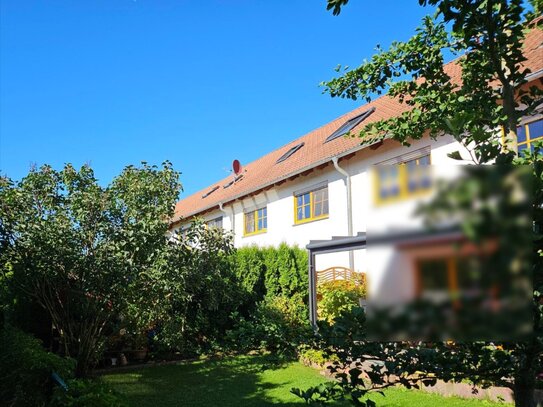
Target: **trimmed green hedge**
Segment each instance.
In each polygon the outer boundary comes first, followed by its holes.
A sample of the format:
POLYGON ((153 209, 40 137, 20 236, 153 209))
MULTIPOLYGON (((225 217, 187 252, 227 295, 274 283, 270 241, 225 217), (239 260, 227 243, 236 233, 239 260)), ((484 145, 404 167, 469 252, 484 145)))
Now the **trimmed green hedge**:
POLYGON ((293 353, 300 343, 305 343, 313 335, 309 326, 308 307, 308 273, 307 252, 299 248, 282 244, 278 247, 259 248, 254 246, 237 249, 233 256, 234 271, 244 295, 244 302, 240 305, 239 310, 233 317, 234 327, 227 332, 226 339, 229 344, 239 350, 264 349, 272 351, 276 354, 283 353, 293 353))
POLYGON ((248 303, 256 304, 264 299, 270 299, 282 296, 290 297, 294 295, 302 295, 307 299, 308 287, 308 259, 306 250, 283 243, 278 247, 270 247, 260 248, 255 246, 240 248, 235 251, 233 263, 235 272, 242 288, 245 292, 248 303))

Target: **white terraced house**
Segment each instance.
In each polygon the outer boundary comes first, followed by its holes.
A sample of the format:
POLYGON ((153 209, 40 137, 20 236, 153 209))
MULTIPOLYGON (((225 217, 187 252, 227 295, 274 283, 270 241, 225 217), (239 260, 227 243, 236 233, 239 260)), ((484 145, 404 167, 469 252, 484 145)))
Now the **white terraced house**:
MULTIPOLYGON (((401 226, 408 226, 415 221, 410 217, 418 199, 427 196, 432 187, 427 164, 447 174, 452 166, 459 166, 459 161, 449 158, 448 154, 458 150, 468 160, 469 153, 448 134, 433 140, 427 137, 413 141, 409 148, 389 139, 373 144, 362 139, 343 136, 349 131, 354 134, 367 123, 395 116, 406 110, 406 106, 387 96, 382 96, 244 166, 238 174, 221 180, 178 202, 171 230, 180 230, 195 217, 201 217, 210 225, 234 232, 234 247, 278 245, 282 242, 304 248, 312 241, 329 240, 336 236, 353 237, 371 230, 384 232, 397 230, 401 226), (405 164, 397 166, 385 166, 373 174, 371 170, 377 164, 405 164)), ((318 256, 312 265, 316 273, 336 268, 338 279, 346 276, 344 268, 359 273, 367 271, 364 249, 318 256)), ((525 44, 531 83, 541 86, 543 73, 543 35, 541 30, 533 30, 525 44)), ((543 116, 541 113, 525 120, 518 129, 518 150, 530 148, 535 140, 543 139, 543 116)), ((414 277, 392 286, 395 295, 409 295, 421 281, 414 277)), ((369 279, 371 290, 381 291, 391 277, 377 273, 369 279)), ((445 68, 452 77, 460 77, 460 67, 452 61, 445 68)), ((393 253, 383 253, 383 262, 393 257, 393 253)))

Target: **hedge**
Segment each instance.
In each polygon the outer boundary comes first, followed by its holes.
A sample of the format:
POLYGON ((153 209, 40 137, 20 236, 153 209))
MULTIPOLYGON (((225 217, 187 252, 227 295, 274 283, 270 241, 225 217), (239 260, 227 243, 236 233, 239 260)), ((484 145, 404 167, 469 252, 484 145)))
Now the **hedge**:
POLYGON ((308 261, 307 252, 303 249, 283 243, 277 247, 269 247, 261 248, 254 246, 240 248, 235 251, 233 262, 235 273, 246 296, 246 305, 251 311, 257 303, 265 299, 270 299, 278 297, 291 297, 295 295, 301 295, 307 298, 308 288, 308 261))

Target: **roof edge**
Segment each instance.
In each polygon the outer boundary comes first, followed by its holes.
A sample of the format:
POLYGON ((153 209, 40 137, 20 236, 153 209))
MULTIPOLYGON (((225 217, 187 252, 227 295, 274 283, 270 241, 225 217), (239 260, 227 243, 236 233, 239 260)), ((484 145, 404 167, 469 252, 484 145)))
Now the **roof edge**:
POLYGON ((255 193, 280 182, 288 180, 288 179, 301 174, 306 171, 313 169, 329 162, 334 157, 340 159, 374 145, 380 142, 382 140, 379 140, 368 143, 362 143, 341 153, 327 157, 288 174, 284 176, 263 184, 261 184, 250 190, 234 196, 224 201, 215 203, 195 212, 189 213, 188 215, 172 221, 169 225, 173 225, 178 223, 185 219, 191 218, 195 216, 206 212, 212 209, 217 208, 221 205, 225 205, 255 193))

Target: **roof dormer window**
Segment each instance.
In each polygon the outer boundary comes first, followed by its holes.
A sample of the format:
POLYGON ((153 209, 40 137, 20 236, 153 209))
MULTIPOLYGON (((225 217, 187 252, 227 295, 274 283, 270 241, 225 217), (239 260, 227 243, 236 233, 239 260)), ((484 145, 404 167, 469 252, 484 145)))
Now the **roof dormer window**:
POLYGON ((202 195, 202 199, 206 198, 207 197, 217 190, 218 188, 219 190, 219 186, 216 186, 214 187, 206 193, 202 195))
POLYGON ((301 143, 296 145, 290 149, 285 153, 278 159, 277 158, 276 164, 278 164, 286 160, 295 153, 302 148, 305 144, 304 142, 301 143))
POLYGON ((340 127, 329 136, 325 139, 324 143, 327 143, 340 137, 348 133, 359 124, 368 117, 375 111, 374 107, 365 111, 359 115, 352 118, 347 121, 340 127))

